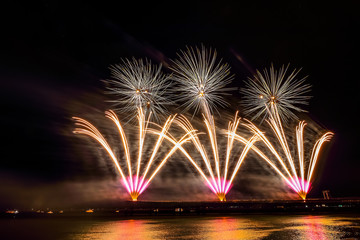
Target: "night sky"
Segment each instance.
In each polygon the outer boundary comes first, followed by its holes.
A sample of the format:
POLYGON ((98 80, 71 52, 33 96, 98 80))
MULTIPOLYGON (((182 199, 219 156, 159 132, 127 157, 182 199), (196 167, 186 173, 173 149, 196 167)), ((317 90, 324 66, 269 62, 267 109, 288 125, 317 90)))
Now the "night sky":
MULTIPOLYGON (((107 197, 111 191, 124 192, 116 184, 118 178, 111 163, 103 163, 99 154, 87 146, 96 146, 90 141, 74 136, 71 132, 74 126, 71 117, 75 115, 94 119, 101 127, 104 110, 110 108, 102 79, 109 78, 109 65, 119 63, 122 58, 149 58, 154 63, 163 63, 167 72, 167 66, 180 50, 188 46, 210 46, 216 49, 219 57, 229 64, 235 77, 231 85, 238 88, 244 86, 244 81, 256 69, 268 68, 273 62, 275 67, 290 63, 291 68, 302 68, 300 76, 308 76, 307 80, 312 86, 310 105, 305 107, 310 118, 325 130, 333 131, 335 136, 330 143, 325 145, 318 169, 318 176, 309 197, 321 197, 321 190, 329 189, 333 197, 360 197, 359 125, 358 121, 359 107, 359 87, 357 46, 359 42, 356 36, 359 30, 359 3, 355 1, 322 4, 304 1, 276 4, 270 2, 258 3, 253 1, 183 2, 174 3, 170 1, 141 3, 137 1, 92 4, 87 2, 66 4, 61 1, 42 1, 27 3, 14 1, 2 8, 0 60, 1 135, 2 139, 0 165, 0 207, 5 208, 24 206, 42 207, 60 202, 75 201, 81 203, 88 199, 95 202, 106 200, 126 200, 126 194, 120 193, 113 198, 107 197)), ((165 174, 159 178, 170 188, 157 189, 155 181, 153 194, 144 195, 144 200, 175 200, 179 194, 175 189, 170 189, 171 184, 181 186, 181 191, 190 191, 188 200, 196 200, 194 192, 198 191, 205 194, 208 190, 200 184, 190 186, 191 178, 200 183, 199 177, 182 163, 188 181, 181 182, 181 174, 177 174, 178 178, 168 182, 165 174)), ((232 109, 237 109, 241 96, 236 89, 231 100, 232 109)), ((236 195, 255 199, 257 194, 244 195, 236 195)), ((263 193, 262 198, 274 197, 263 193)))

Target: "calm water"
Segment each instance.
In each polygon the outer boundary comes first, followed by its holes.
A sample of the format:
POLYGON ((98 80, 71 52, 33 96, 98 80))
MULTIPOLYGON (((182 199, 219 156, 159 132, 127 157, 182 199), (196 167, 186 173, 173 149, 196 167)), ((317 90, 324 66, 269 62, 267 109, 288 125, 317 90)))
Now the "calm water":
POLYGON ((131 239, 147 240, 154 239, 197 239, 201 240, 222 239, 302 239, 306 240, 311 239, 360 239, 360 216, 355 215, 247 215, 224 217, 179 217, 167 218, 157 217, 150 219, 111 220, 101 219, 79 219, 75 218, 71 219, 51 218, 53 219, 0 219, 0 239, 48 239, 83 240, 104 239, 108 240, 131 239))

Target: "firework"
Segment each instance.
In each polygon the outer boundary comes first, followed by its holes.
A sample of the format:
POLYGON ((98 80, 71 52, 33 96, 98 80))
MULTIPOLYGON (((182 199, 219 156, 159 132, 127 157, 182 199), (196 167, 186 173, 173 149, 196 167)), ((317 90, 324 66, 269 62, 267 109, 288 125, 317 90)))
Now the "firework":
POLYGON ((252 80, 250 77, 246 83, 246 87, 241 91, 244 95, 242 102, 244 108, 244 113, 250 115, 254 114, 253 119, 257 118, 264 114, 264 119, 267 119, 272 113, 268 110, 276 106, 277 112, 281 119, 285 121, 290 118, 298 119, 297 117, 292 111, 304 112, 305 111, 296 105, 307 105, 307 100, 312 97, 306 95, 310 90, 311 86, 308 84, 304 84, 306 77, 297 80, 297 76, 300 70, 295 69, 289 74, 287 74, 289 65, 285 68, 283 65, 278 72, 272 65, 269 72, 266 68, 262 74, 258 69, 252 80))
POLYGON ((117 96, 116 100, 112 101, 116 107, 120 106, 119 110, 122 112, 126 112, 133 116, 133 113, 137 111, 138 108, 142 108, 146 117, 150 112, 153 117, 157 118, 166 113, 164 106, 171 103, 167 97, 167 90, 171 83, 169 80, 169 76, 161 72, 162 65, 157 66, 150 63, 152 61, 139 59, 140 60, 132 59, 132 62, 128 59, 124 59, 122 64, 117 64, 110 67, 111 73, 111 79, 105 81, 107 84, 108 93, 117 96))
POLYGON ((225 86, 230 83, 233 77, 230 74, 230 67, 226 64, 222 64, 221 61, 216 61, 217 54, 215 50, 206 50, 203 45, 201 49, 197 48, 187 48, 187 51, 181 51, 181 54, 178 54, 179 59, 174 61, 174 67, 170 68, 174 71, 173 78, 178 85, 176 89, 182 93, 177 100, 183 103, 181 107, 187 110, 195 107, 195 113, 200 110, 203 110, 206 114, 210 115, 214 109, 215 111, 218 104, 220 107, 228 106, 228 103, 224 100, 222 96, 227 94, 227 91, 232 89, 225 86))
MULTIPOLYGON (((126 116, 132 116, 135 110, 138 124, 138 134, 137 155, 136 160, 133 160, 130 151, 130 145, 123 127, 114 111, 110 110, 105 112, 106 117, 110 119, 116 126, 118 130, 125 155, 127 169, 124 169, 120 166, 119 161, 108 143, 101 133, 90 123, 83 119, 75 117, 77 127, 73 133, 87 135, 98 141, 107 152, 114 163, 122 179, 124 185, 134 201, 136 201, 138 197, 146 188, 154 177, 159 171, 173 153, 185 142, 190 139, 184 135, 178 142, 168 131, 171 125, 174 120, 175 116, 169 116, 162 127, 150 121, 153 115, 158 119, 158 114, 166 112, 162 105, 170 103, 165 95, 166 90, 169 86, 169 77, 161 72, 161 65, 157 66, 152 65, 150 61, 132 59, 132 61, 125 59, 122 64, 111 66, 112 78, 107 81, 109 93, 115 95, 119 98, 114 102, 119 105, 122 113, 130 113, 126 116), (172 140, 174 145, 158 165, 154 164, 160 147, 165 138, 172 140), (150 146, 150 138, 146 144, 146 135, 149 132, 158 136, 149 159, 144 160, 144 156, 145 146, 150 146), (149 124, 159 127, 156 129, 150 128, 149 124), (150 169, 156 166, 149 178, 150 169)), ((136 144, 131 144, 132 148, 136 144)))
POLYGON ((149 120, 150 116, 145 120, 145 115, 141 108, 139 108, 137 117, 139 124, 139 133, 138 154, 136 164, 136 171, 133 170, 133 162, 130 153, 130 147, 124 129, 115 113, 110 110, 105 113, 106 117, 113 121, 117 128, 118 129, 122 144, 125 154, 127 170, 122 168, 114 152, 102 134, 90 123, 82 118, 74 117, 75 123, 78 127, 74 130, 74 134, 83 134, 91 137, 97 141, 105 149, 115 165, 122 179, 122 181, 126 189, 129 193, 133 201, 136 201, 138 197, 147 187, 155 176, 175 151, 184 143, 190 139, 186 134, 178 141, 169 134, 168 131, 171 125, 174 120, 175 116, 170 116, 165 123, 160 129, 149 128, 149 120), (174 145, 166 155, 156 166, 148 178, 151 166, 153 167, 156 156, 162 143, 165 138, 167 139, 171 139, 174 145), (152 150, 150 157, 145 162, 143 159, 144 140, 147 132, 150 132, 159 136, 152 150))
POLYGON ((275 157, 276 161, 271 160, 257 148, 253 148, 286 182, 301 198, 305 199, 309 190, 315 166, 323 143, 328 141, 332 138, 333 133, 327 132, 320 137, 314 145, 310 159, 305 162, 304 155, 304 129, 306 125, 305 121, 300 121, 296 129, 296 145, 298 157, 298 161, 295 160, 291 153, 290 149, 283 127, 282 122, 288 118, 296 118, 295 114, 290 110, 304 111, 294 104, 307 104, 306 100, 310 97, 302 95, 310 91, 310 85, 304 83, 304 79, 298 80, 294 80, 299 71, 294 71, 286 77, 287 68, 282 67, 279 72, 275 71, 272 65, 270 69, 270 74, 265 70, 263 76, 260 72, 247 82, 247 88, 242 91, 248 94, 245 98, 244 103, 248 113, 257 112, 254 117, 258 117, 264 114, 266 122, 268 123, 276 137, 283 152, 286 160, 279 154, 263 132, 257 127, 249 121, 243 124, 245 126, 258 136, 275 157))
POLYGON ((204 122, 208 132, 209 139, 211 143, 211 148, 214 158, 214 164, 211 163, 209 155, 205 148, 206 145, 202 144, 195 130, 189 120, 185 117, 181 116, 176 119, 177 124, 184 130, 191 140, 196 149, 200 155, 205 167, 203 170, 201 167, 201 162, 197 162, 194 157, 187 154, 185 150, 181 149, 191 163, 204 179, 209 187, 218 197, 220 201, 226 201, 226 195, 229 191, 233 183, 234 179, 240 168, 248 152, 256 141, 260 138, 255 134, 248 140, 237 135, 236 132, 240 122, 240 118, 238 116, 238 112, 235 115, 234 121, 229 121, 227 133, 228 137, 227 139, 226 154, 225 160, 220 162, 218 150, 218 146, 216 144, 216 135, 212 135, 213 131, 212 126, 205 117, 204 122), (245 145, 240 155, 238 158, 232 154, 235 136, 238 136, 240 141, 245 145))
POLYGON ((194 107, 195 113, 199 111, 203 113, 204 122, 210 142, 211 151, 212 153, 213 163, 211 163, 209 155, 206 150, 204 144, 202 144, 191 123, 183 116, 179 117, 177 121, 178 125, 190 136, 193 144, 199 153, 206 167, 205 172, 195 160, 189 156, 188 158, 193 165, 204 179, 209 187, 218 197, 222 201, 226 200, 225 197, 230 188, 235 176, 239 169, 248 151, 257 139, 256 134, 248 140, 243 139, 245 146, 233 169, 231 176, 229 178, 230 156, 232 151, 234 140, 233 135, 237 130, 240 120, 236 112, 233 123, 230 121, 228 127, 228 137, 225 160, 221 161, 219 155, 219 149, 217 141, 217 136, 213 113, 217 106, 228 106, 227 102, 221 97, 230 89, 225 86, 230 83, 232 79, 229 66, 216 61, 216 51, 206 50, 203 45, 201 49, 187 48, 187 52, 183 51, 178 55, 179 59, 174 61, 174 65, 173 69, 174 73, 173 77, 178 85, 178 90, 182 92, 178 100, 181 101, 186 110, 194 107))

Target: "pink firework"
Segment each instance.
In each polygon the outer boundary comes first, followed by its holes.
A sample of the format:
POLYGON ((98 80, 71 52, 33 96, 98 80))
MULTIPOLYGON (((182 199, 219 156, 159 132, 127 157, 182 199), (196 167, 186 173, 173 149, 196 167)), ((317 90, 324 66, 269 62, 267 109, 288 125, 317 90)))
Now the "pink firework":
POLYGON ((226 195, 229 191, 232 186, 232 183, 229 181, 225 179, 219 179, 215 178, 213 179, 208 179, 207 183, 213 183, 211 184, 207 184, 211 191, 217 195, 220 201, 226 201, 226 195), (221 184, 219 185, 218 183, 220 182, 221 184))
POLYGON ((133 201, 137 201, 138 196, 145 190, 148 185, 148 181, 146 179, 145 181, 143 177, 140 176, 138 179, 135 175, 131 180, 130 175, 125 181, 123 178, 122 182, 128 192, 133 200, 133 201), (134 183, 138 183, 139 184, 134 184, 134 183), (136 185, 136 189, 135 187, 136 185))
POLYGON ((308 193, 310 189, 310 182, 307 181, 307 180, 300 178, 294 179, 296 178, 289 178, 287 182, 288 186, 296 192, 301 198, 305 200, 308 193))

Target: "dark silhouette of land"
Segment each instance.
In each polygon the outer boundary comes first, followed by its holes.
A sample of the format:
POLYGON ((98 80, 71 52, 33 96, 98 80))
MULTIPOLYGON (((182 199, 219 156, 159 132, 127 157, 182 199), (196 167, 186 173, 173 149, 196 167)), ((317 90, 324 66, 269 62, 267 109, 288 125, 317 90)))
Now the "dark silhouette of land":
POLYGON ((221 202, 166 202, 128 201, 120 202, 116 208, 109 208, 103 207, 67 209, 41 209, 21 210, 9 209, 0 213, 0 217, 12 218, 55 217, 112 217, 125 218, 129 217, 166 216, 175 216, 220 215, 243 214, 253 213, 260 214, 262 213, 267 214, 288 214, 331 213, 349 213, 360 212, 360 198, 335 198, 333 199, 321 199, 295 200, 245 200, 221 202))

